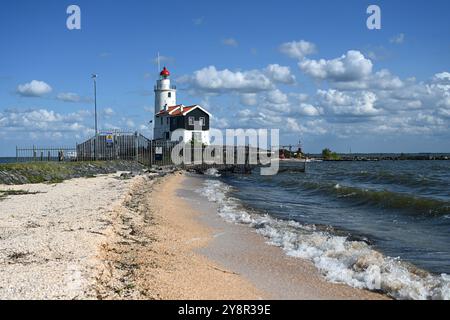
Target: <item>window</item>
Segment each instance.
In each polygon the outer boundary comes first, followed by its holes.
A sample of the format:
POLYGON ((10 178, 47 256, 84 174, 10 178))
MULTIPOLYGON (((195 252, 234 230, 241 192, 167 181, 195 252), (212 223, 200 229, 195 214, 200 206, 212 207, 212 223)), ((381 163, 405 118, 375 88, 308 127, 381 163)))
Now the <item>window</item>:
POLYGON ((172 97, 172 93, 170 91, 168 94, 168 98, 171 98, 172 97))
POLYGON ((169 124, 169 118, 167 116, 166 120, 166 124, 169 124))
POLYGON ((188 118, 189 124, 190 126, 194 126, 195 124, 195 118, 194 117, 190 117, 188 118))
POLYGON ((200 132, 193 132, 193 138, 194 142, 198 143, 202 143, 202 133, 200 132))
POLYGON ((200 124, 203 128, 204 127, 206 126, 206 122, 204 117, 200 117, 200 124))
POLYGON ((163 123, 163 118, 161 116, 160 121, 161 126, 163 123))

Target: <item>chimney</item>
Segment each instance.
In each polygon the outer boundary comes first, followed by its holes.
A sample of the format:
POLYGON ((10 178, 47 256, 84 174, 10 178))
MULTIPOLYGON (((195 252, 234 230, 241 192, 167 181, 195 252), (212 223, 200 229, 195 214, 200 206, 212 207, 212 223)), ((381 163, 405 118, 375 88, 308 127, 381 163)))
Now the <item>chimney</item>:
POLYGON ((166 112, 168 109, 168 104, 165 104, 164 109, 166 112))
POLYGON ((182 104, 181 103, 180 108, 181 113, 183 113, 184 109, 184 105, 182 104))

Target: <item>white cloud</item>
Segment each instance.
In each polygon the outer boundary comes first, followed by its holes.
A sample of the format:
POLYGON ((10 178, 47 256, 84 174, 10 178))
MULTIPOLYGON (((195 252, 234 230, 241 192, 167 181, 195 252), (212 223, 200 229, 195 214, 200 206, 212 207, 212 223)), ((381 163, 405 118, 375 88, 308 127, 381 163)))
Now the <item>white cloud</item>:
POLYGON ((52 90, 51 86, 46 83, 42 81, 34 80, 33 79, 30 83, 22 84, 17 87, 17 93, 22 96, 27 97, 40 97, 51 92, 52 90))
POLYGON ((412 100, 414 101, 410 101, 406 103, 407 110, 408 109, 421 109, 423 105, 421 101, 419 100, 412 100))
POLYGON ((337 82, 348 82, 363 79, 371 74, 373 66, 371 60, 365 58, 365 57, 360 51, 351 50, 339 58, 331 60, 326 60, 322 59, 318 60, 313 60, 305 59, 299 63, 299 66, 303 72, 318 80, 327 80, 337 82))
POLYGON ((290 132, 294 132, 299 133, 303 131, 299 124, 298 123, 296 119, 292 118, 287 118, 286 121, 286 126, 290 132))
POLYGON ((405 34, 403 33, 401 33, 396 35, 390 39, 390 42, 396 44, 400 44, 404 43, 405 39, 405 34))
POLYGON ((307 134, 314 135, 325 135, 328 131, 326 127, 326 123, 322 120, 303 121, 295 118, 287 117, 285 123, 285 127, 281 130, 290 134, 299 134, 303 135, 307 134))
POLYGON ((219 129, 225 129, 230 127, 229 121, 225 118, 213 117, 211 126, 219 129))
POLYGON ((234 72, 227 69, 221 70, 217 70, 215 66, 210 66, 194 72, 193 76, 182 77, 179 82, 184 83, 188 83, 193 89, 205 92, 219 93, 222 92, 230 92, 253 93, 271 90, 274 88, 274 84, 269 77, 259 70, 243 71, 234 72))
POLYGON ((402 80, 397 76, 392 75, 388 70, 384 69, 383 70, 376 72, 372 78, 368 81, 371 85, 369 85, 369 87, 374 88, 385 90, 393 90, 397 89, 402 88, 404 84, 402 80))
POLYGON ((388 49, 383 46, 379 45, 378 46, 368 45, 363 51, 366 57, 367 57, 373 61, 379 61, 384 60, 390 57, 391 53, 388 49))
POLYGON ((107 108, 103 109, 103 115, 108 116, 106 117, 110 117, 114 115, 115 115, 115 111, 111 108, 107 108))
POLYGON ((320 109, 313 106, 313 105, 305 103, 301 103, 297 110, 293 110, 299 113, 301 115, 313 117, 314 116, 318 116, 322 113, 320 109))
POLYGON ((203 24, 205 19, 203 18, 205 17, 198 17, 200 18, 196 18, 192 20, 193 24, 198 26, 203 24))
POLYGON ((283 43, 279 48, 280 52, 281 52, 289 57, 297 59, 302 59, 307 56, 316 53, 317 51, 315 44, 302 40, 298 41, 295 41, 283 43))
POLYGON ((308 101, 309 97, 309 95, 304 93, 291 93, 288 95, 297 101, 300 102, 304 102, 308 101))
POLYGON ((450 73, 448 72, 441 72, 443 73, 438 73, 433 76, 431 80, 431 82, 428 86, 429 91, 436 91, 445 92, 449 94, 450 94, 450 73))
POLYGON ((236 47, 238 46, 238 41, 233 38, 227 38, 222 40, 222 44, 227 46, 236 47))
POLYGON ((438 115, 444 118, 446 118, 450 119, 450 109, 439 109, 438 111, 438 115))
POLYGON ((444 97, 440 100, 438 101, 437 106, 439 107, 450 108, 450 96, 445 96, 447 97, 444 97))
POLYGON ((337 82, 331 83, 336 88, 342 90, 394 90, 402 88, 404 86, 404 82, 397 76, 391 74, 389 70, 384 69, 379 71, 374 74, 369 74, 364 77, 354 81, 341 82, 337 82))
POLYGON ((337 59, 327 60, 313 60, 303 57, 299 63, 300 68, 315 80, 325 80, 315 84, 321 88, 311 95, 297 92, 284 92, 285 88, 277 85, 295 83, 295 78, 288 67, 273 64, 261 69, 242 71, 218 70, 213 66, 196 71, 193 75, 183 78, 189 87, 211 99, 220 94, 229 94, 240 99, 240 104, 247 107, 236 112, 228 112, 237 106, 231 102, 229 109, 217 108, 217 127, 268 128, 277 128, 288 134, 321 135, 327 134, 336 138, 349 138, 374 136, 417 135, 430 136, 447 134, 450 118, 450 72, 437 73, 427 81, 419 82, 414 78, 402 79, 386 69, 374 70, 373 62, 358 51, 351 50, 337 59))
POLYGON ((450 72, 444 72, 436 74, 433 77, 433 81, 436 82, 440 83, 442 82, 448 84, 450 83, 450 72))
POLYGON ((128 127, 126 128, 132 129, 136 127, 136 126, 135 122, 131 119, 126 119, 125 124, 128 127))
POLYGON ((246 106, 253 106, 257 104, 257 98, 258 98, 257 94, 253 93, 245 93, 240 95, 240 103, 246 106))
POLYGON ((375 106, 377 99, 376 93, 365 91, 353 93, 345 93, 332 89, 327 90, 318 90, 317 95, 321 104, 327 111, 333 115, 356 116, 372 116, 380 114, 381 110, 377 109, 375 106))
POLYGON ((275 82, 280 83, 286 84, 290 84, 295 83, 295 77, 291 72, 290 68, 286 66, 281 66, 277 64, 272 64, 265 68, 266 75, 275 82))
POLYGON ((275 104, 284 104, 288 103, 288 96, 284 93, 277 89, 267 93, 267 97, 266 97, 269 102, 275 104))
POLYGON ((84 125, 85 118, 91 115, 87 110, 80 110, 76 112, 65 114, 58 113, 52 110, 44 109, 33 109, 21 110, 11 109, 9 110, 5 110, 0 116, 0 128, 7 131, 16 132, 23 132, 28 134, 32 134, 37 137, 50 133, 59 135, 68 134, 70 138, 75 134, 81 134, 82 136, 86 136, 92 133, 92 130, 84 125))
POLYGON ((291 72, 290 68, 286 66, 282 66, 278 64, 271 64, 265 68, 245 71, 217 70, 215 66, 211 66, 195 71, 193 75, 180 77, 177 81, 189 85, 192 93, 198 94, 200 92, 213 94, 226 93, 237 93, 241 94, 241 102, 246 105, 255 105, 256 96, 248 94, 254 94, 265 91, 276 90, 276 84, 291 84, 295 83, 295 77, 291 72))
POLYGON ((243 109, 238 112, 238 116, 244 118, 251 116, 252 112, 250 109, 243 109))
POLYGON ((92 102, 92 99, 87 97, 82 97, 79 95, 75 93, 71 93, 70 92, 66 93, 60 93, 57 95, 57 99, 64 102, 80 103, 81 102, 92 102))

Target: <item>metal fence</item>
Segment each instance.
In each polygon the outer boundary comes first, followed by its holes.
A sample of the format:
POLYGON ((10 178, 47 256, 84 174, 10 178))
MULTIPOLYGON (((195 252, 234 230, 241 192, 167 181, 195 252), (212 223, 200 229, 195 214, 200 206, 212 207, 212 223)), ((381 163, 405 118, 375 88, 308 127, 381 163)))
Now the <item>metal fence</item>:
POLYGON ((117 160, 137 160, 137 133, 125 133, 121 132, 108 135, 98 135, 93 137, 81 144, 77 144, 76 148, 77 160, 80 161, 94 161, 117 160))
POLYGON ((179 142, 150 140, 137 132, 116 132, 103 133, 89 139, 73 148, 34 148, 24 149, 16 148, 16 157, 18 162, 23 161, 104 161, 117 160, 136 161, 149 167, 154 166, 162 167, 175 165, 185 168, 207 169, 213 167, 241 171, 251 170, 251 167, 260 164, 260 155, 267 152, 245 146, 240 147, 228 146, 202 146, 186 144, 174 153, 183 161, 175 163, 172 154, 175 147, 179 146, 179 142))
POLYGON ((166 166, 173 165, 171 158, 171 152, 176 143, 168 141, 153 141, 136 132, 132 133, 117 132, 110 135, 99 135, 88 140, 76 146, 77 161, 96 161, 121 160, 136 161, 148 166, 156 165, 157 166, 166 166))
POLYGON ((77 161, 77 155, 76 148, 63 147, 59 148, 54 147, 46 148, 41 148, 33 146, 29 148, 20 148, 16 147, 16 162, 39 162, 62 161, 77 161))

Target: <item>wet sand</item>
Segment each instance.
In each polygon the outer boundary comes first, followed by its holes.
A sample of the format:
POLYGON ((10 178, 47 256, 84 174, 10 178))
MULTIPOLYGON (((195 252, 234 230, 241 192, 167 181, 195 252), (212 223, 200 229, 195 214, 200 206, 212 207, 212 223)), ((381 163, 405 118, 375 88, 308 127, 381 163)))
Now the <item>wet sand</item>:
POLYGON ((207 228, 210 233, 210 241, 196 251, 231 272, 239 274, 242 278, 249 282, 256 288, 264 293, 264 297, 270 299, 298 300, 347 299, 387 299, 385 296, 367 291, 353 288, 346 285, 334 284, 325 281, 311 262, 296 258, 288 257, 281 249, 267 244, 264 238, 249 227, 228 223, 217 215, 217 207, 195 191, 201 187, 204 178, 192 175, 176 177, 179 187, 176 192, 178 201, 184 201, 197 210, 199 214, 196 218, 202 226, 207 228))
POLYGON ((186 180, 182 174, 177 173, 160 180, 149 181, 143 178, 136 181, 130 192, 130 196, 125 205, 128 209, 118 213, 114 223, 116 227, 116 236, 111 237, 104 249, 103 259, 106 265, 112 266, 106 272, 101 285, 98 290, 102 299, 155 299, 159 300, 198 299, 226 300, 235 299, 256 299, 265 298, 264 292, 260 291, 248 281, 198 252, 200 248, 206 247, 213 237, 213 229, 203 224, 198 220, 203 213, 192 207, 177 194, 180 183, 186 180), (134 241, 128 241, 131 233, 134 241), (130 226, 133 232, 129 232, 130 226))

